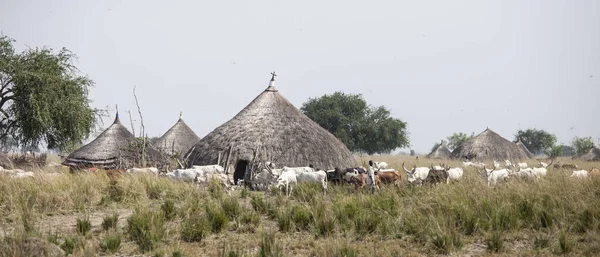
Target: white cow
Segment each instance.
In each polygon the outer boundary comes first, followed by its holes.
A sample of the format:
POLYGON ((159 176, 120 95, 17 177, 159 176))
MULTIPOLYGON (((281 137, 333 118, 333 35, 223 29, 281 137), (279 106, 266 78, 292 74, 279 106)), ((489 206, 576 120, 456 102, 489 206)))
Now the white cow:
POLYGON ((353 182, 352 181, 352 178, 359 175, 359 172, 355 167, 352 172, 345 172, 343 176, 343 180, 349 183, 353 182))
POLYGON ((131 168, 126 170, 126 173, 131 174, 136 174, 151 175, 158 176, 159 172, 158 168, 154 167, 149 167, 147 168, 131 168))
POLYGON ((528 164, 524 162, 520 163, 517 163, 518 166, 523 169, 524 168, 528 168, 528 164))
POLYGON ((173 179, 185 182, 194 182, 197 176, 200 175, 205 175, 203 174, 199 174, 198 170, 194 169, 177 169, 173 171, 166 173, 165 176, 166 176, 173 179))
POLYGON ((588 171, 584 170, 575 170, 571 173, 573 174, 569 177, 580 178, 587 178, 589 173, 588 171))
POLYGON ((505 160, 505 167, 508 168, 513 166, 512 162, 508 160, 505 160))
POLYGON ((318 171, 312 172, 304 172, 296 173, 296 177, 297 183, 320 183, 322 187, 323 193, 325 195, 326 195, 327 187, 327 175, 325 171, 319 170, 318 171))
POLYGON ((222 166, 216 165, 211 165, 199 166, 193 165, 192 168, 197 170, 201 170, 203 174, 224 174, 225 172, 224 168, 222 166))
POLYGON ((463 162, 462 166, 465 167, 470 167, 483 168, 485 164, 481 162, 475 162, 467 161, 463 161, 463 162))
POLYGON ((496 170, 495 169, 489 170, 484 166, 485 173, 483 174, 482 174, 488 183, 488 186, 495 186, 500 182, 507 180, 509 177, 509 171, 508 169, 504 169, 496 170))
POLYGON ((297 174, 303 172, 314 172, 314 169, 310 167, 283 167, 283 171, 292 171, 296 173, 297 174))
POLYGON ((286 194, 286 196, 290 196, 292 190, 293 184, 297 184, 297 178, 296 174, 297 173, 292 170, 287 170, 289 171, 285 171, 278 177, 276 187, 280 188, 281 190, 281 187, 285 186, 286 194))
POLYGON ((376 170, 377 169, 388 169, 389 167, 388 163, 384 162, 374 162, 376 170))
POLYGON ((409 170, 405 168, 404 163, 401 165, 406 172, 407 174, 407 179, 409 183, 413 183, 417 182, 417 183, 422 185, 422 184, 428 176, 430 168, 428 167, 418 167, 414 166, 413 169, 409 170))
POLYGON ((447 170, 448 176, 447 183, 449 183, 451 181, 460 181, 463 175, 463 169, 458 167, 454 168, 451 168, 447 170))
POLYGON ((231 193, 232 186, 227 175, 225 174, 206 174, 202 176, 197 176, 194 180, 195 184, 199 186, 204 188, 208 186, 211 180, 215 180, 219 182, 218 183, 222 185, 227 194, 230 195, 231 193))
POLYGON ((35 175, 35 173, 33 172, 16 172, 18 173, 14 173, 9 176, 12 178, 21 178, 34 177, 35 175))
POLYGON ((509 170, 509 175, 517 177, 521 179, 528 180, 535 178, 532 172, 532 168, 526 168, 522 169, 518 166, 517 165, 518 170, 516 171, 509 170))

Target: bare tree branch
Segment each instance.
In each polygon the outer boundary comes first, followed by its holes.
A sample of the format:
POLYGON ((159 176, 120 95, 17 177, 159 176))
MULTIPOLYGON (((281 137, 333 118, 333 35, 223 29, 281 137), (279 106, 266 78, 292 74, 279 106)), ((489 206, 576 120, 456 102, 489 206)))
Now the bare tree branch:
POLYGON ((133 93, 138 111, 140 118, 140 125, 141 127, 140 136, 142 136, 142 156, 141 158, 142 166, 145 166, 146 164, 145 160, 146 144, 145 129, 142 113, 139 104, 135 89, 136 89, 136 86, 134 84, 133 93))

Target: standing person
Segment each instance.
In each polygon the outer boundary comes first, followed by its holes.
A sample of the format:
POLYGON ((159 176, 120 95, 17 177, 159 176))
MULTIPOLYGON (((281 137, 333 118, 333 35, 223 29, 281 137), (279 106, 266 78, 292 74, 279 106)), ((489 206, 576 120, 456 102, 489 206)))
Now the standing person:
POLYGON ((372 160, 369 160, 369 166, 367 170, 367 183, 370 187, 372 193, 374 192, 375 188, 375 184, 373 162, 372 160))

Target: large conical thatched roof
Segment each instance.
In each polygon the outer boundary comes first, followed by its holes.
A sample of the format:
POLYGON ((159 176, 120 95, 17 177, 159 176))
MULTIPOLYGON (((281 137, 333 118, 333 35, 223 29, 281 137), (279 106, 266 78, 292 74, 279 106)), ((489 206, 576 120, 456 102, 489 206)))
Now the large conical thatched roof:
POLYGON ((489 160, 511 160, 516 161, 529 159, 529 157, 514 143, 502 137, 488 128, 483 132, 462 144, 453 151, 451 155, 452 158, 461 159, 480 160, 478 161, 489 160))
POLYGON ((519 148, 522 151, 526 154, 529 159, 533 158, 534 156, 527 148, 522 142, 520 138, 518 138, 516 143, 515 143, 519 148))
POLYGON ((274 77, 267 88, 233 118, 215 129, 198 142, 188 158, 188 165, 208 165, 217 163, 219 153, 223 153, 223 159, 229 156, 229 147, 233 149, 228 163, 233 166, 240 160, 252 161, 255 150, 257 155, 255 161, 271 161, 279 167, 284 166, 305 166, 312 165, 317 168, 351 167, 355 166, 355 159, 346 146, 333 135, 306 116, 278 92, 274 85, 274 77))
MULTIPOLYGON (((134 165, 138 156, 132 148, 135 142, 135 138, 133 134, 127 130, 127 128, 120 123, 118 112, 112 125, 110 126, 92 141, 71 153, 62 164, 68 166, 79 168, 94 167, 109 169, 128 168, 134 165)), ((149 162, 160 161, 160 153, 152 147, 147 147, 147 158, 149 162)))
POLYGON ((154 146, 160 151, 167 154, 172 156, 176 154, 182 155, 186 153, 191 149, 193 145, 197 143, 200 139, 194 132, 183 120, 180 113, 180 118, 169 130, 154 143, 154 146))
POLYGON ((575 159, 577 159, 587 161, 600 161, 600 149, 595 147, 594 147, 587 152, 587 153, 580 156, 575 157, 575 159))
POLYGON ((442 141, 433 151, 426 156, 426 158, 435 159, 446 159, 450 158, 451 152, 447 147, 444 141, 442 141))

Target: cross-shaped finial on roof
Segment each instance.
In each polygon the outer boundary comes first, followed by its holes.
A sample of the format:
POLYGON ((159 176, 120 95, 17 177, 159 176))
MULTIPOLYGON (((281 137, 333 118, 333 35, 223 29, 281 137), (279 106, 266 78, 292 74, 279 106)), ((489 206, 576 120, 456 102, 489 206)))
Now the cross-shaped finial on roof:
POLYGON ((274 81, 275 76, 278 76, 274 73, 276 72, 274 70, 271 74, 272 76, 271 81, 274 81))

